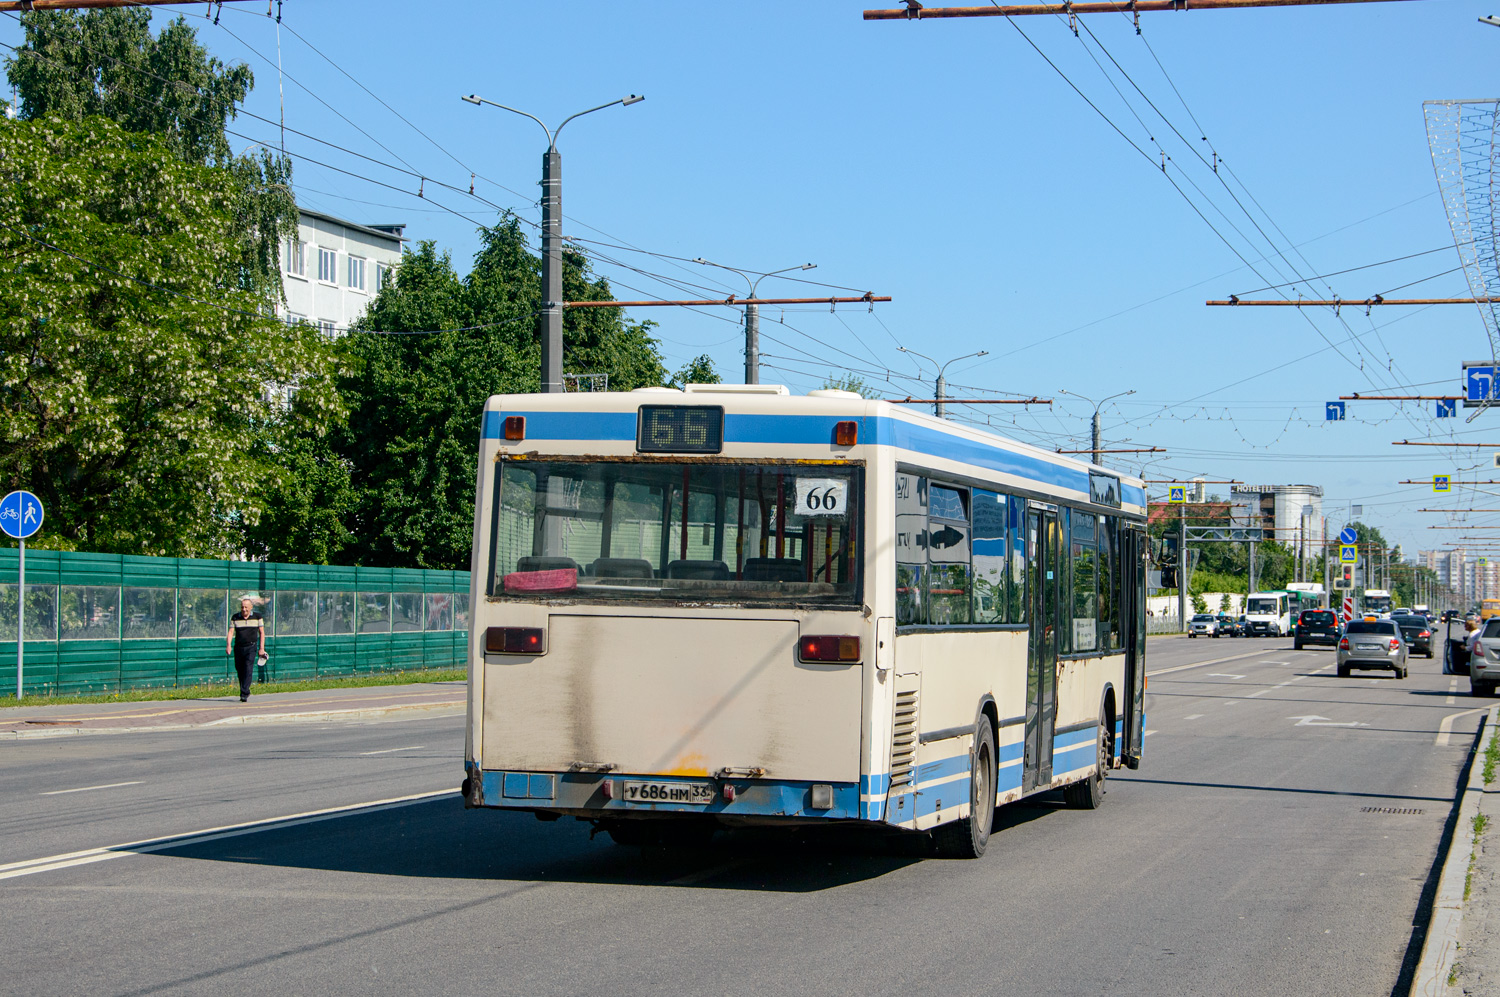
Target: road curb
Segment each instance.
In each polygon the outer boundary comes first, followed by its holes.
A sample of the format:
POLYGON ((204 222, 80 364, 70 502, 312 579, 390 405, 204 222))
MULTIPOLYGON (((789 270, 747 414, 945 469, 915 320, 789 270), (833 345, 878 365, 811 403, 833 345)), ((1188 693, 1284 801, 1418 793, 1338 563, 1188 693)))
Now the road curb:
POLYGON ((439 715, 439 711, 463 712, 466 703, 443 702, 395 705, 375 708, 270 714, 235 715, 201 723, 170 724, 136 727, 60 727, 26 731, 0 731, 0 741, 45 739, 71 736, 169 732, 229 726, 262 724, 267 723, 325 722, 384 718, 392 714, 419 711, 431 711, 433 715, 439 715))
POLYGON ((1409 994, 1415 997, 1437 997, 1457 993, 1447 982, 1457 957, 1460 933, 1464 916, 1464 898, 1465 884, 1474 847, 1471 825, 1484 793, 1482 758, 1490 742, 1496 735, 1496 726, 1500 719, 1500 705, 1489 710, 1479 734, 1467 784, 1463 790, 1454 836, 1442 868, 1425 942, 1409 994))

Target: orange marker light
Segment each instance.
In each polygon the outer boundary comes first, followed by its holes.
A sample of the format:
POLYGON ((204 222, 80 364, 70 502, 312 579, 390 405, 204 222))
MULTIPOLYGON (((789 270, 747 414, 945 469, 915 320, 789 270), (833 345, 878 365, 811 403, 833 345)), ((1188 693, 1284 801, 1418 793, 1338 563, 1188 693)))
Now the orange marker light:
POLYGON ((854 421, 838 421, 835 427, 835 444, 839 446, 853 446, 857 444, 858 434, 858 424, 854 421))
POLYGON ((526 420, 524 416, 507 416, 504 420, 504 438, 510 442, 525 439, 525 426, 526 420))

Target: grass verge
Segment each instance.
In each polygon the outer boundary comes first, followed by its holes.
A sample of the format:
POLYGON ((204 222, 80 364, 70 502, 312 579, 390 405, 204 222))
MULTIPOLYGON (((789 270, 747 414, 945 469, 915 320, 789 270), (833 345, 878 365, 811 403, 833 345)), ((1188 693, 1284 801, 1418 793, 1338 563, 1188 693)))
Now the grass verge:
POLYGON ((1495 781, 1497 765, 1500 765, 1500 736, 1491 735, 1484 757, 1484 762, 1482 772, 1483 783, 1487 785, 1495 781))
MULTIPOLYGON (((466 680, 466 669, 424 669, 288 681, 279 681, 255 684, 251 691, 257 695, 273 693, 368 687, 466 680)), ((0 698, 0 710, 20 706, 33 706, 174 700, 218 697, 238 694, 238 683, 232 682, 173 688, 131 690, 105 694, 45 696, 28 695, 17 702, 14 696, 0 698)))

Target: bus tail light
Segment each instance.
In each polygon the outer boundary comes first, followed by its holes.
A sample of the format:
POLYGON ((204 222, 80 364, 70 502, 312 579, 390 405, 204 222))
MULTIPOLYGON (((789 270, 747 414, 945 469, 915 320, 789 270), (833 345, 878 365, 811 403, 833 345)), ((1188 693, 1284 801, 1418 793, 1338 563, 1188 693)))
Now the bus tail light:
POLYGON ((545 631, 540 628, 506 627, 490 627, 486 630, 485 647, 486 653, 521 654, 545 654, 545 631))
POLYGON ((857 444, 858 434, 858 426, 856 421, 838 421, 835 427, 835 444, 839 446, 853 446, 857 444))
POLYGON ((860 639, 855 636, 821 635, 801 636, 799 643, 799 660, 806 662, 858 662, 860 658, 860 639))

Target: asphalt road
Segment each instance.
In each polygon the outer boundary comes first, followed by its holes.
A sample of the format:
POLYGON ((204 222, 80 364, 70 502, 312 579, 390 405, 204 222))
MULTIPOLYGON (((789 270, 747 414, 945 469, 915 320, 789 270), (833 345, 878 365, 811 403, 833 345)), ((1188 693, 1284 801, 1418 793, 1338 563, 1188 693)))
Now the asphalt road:
POLYGON ((7 871, 4 863, 364 801, 451 789, 461 777, 461 718, 68 738, 0 747, 1 993, 638 993, 1352 994, 1401 994, 1452 799, 1478 720, 1464 680, 1439 675, 1439 661, 1416 660, 1405 682, 1372 673, 1337 680, 1331 650, 1292 651, 1289 640, 1152 640, 1147 752, 1141 770, 1114 774, 1101 811, 1067 811, 1053 795, 1005 808, 986 857, 972 862, 912 859, 864 836, 737 832, 698 850, 663 852, 617 847, 579 823, 463 809, 456 796, 193 841, 141 854, 125 850, 7 871))

